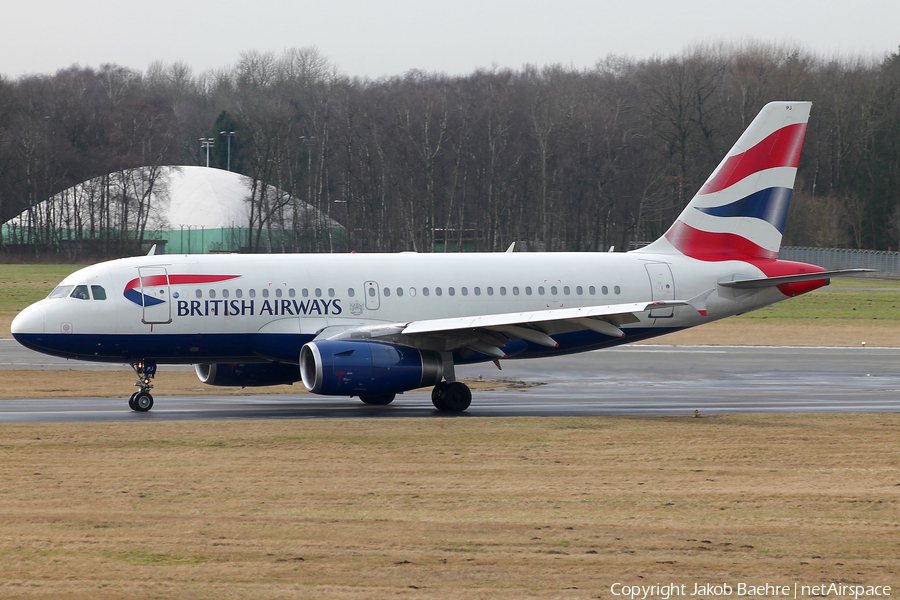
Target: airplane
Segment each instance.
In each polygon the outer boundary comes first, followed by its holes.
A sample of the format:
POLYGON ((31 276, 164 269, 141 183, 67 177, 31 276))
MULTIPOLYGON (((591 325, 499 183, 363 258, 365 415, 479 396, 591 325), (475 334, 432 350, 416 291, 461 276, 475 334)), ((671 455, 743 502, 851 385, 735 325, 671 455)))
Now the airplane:
POLYGON ((400 254, 154 255, 102 262, 71 273, 46 298, 24 309, 12 322, 12 334, 19 343, 38 352, 78 360, 130 363, 139 378, 128 405, 140 413, 153 408, 152 385, 158 364, 193 364, 201 382, 215 386, 261 386, 301 382, 310 393, 358 398, 368 405, 387 405, 405 391, 431 386, 434 408, 453 413, 468 409, 472 391, 454 375, 456 364, 534 358, 601 349, 644 340, 757 309, 829 285, 831 277, 863 272, 868 269, 827 270, 815 265, 777 259, 810 110, 810 102, 773 102, 765 106, 664 235, 644 248, 624 253, 561 253, 525 252, 400 254))

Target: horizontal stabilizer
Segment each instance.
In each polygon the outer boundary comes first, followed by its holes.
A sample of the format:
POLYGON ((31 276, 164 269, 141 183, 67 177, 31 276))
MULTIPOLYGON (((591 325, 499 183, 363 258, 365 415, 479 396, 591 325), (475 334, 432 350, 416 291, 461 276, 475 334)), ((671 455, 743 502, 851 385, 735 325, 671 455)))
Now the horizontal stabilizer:
POLYGON ((875 271, 874 269, 860 268, 849 269, 826 271, 793 275, 758 278, 742 279, 726 281, 719 281, 717 284, 723 287, 741 289, 757 289, 776 286, 787 283, 791 283, 809 281, 816 281, 833 277, 846 276, 875 271))

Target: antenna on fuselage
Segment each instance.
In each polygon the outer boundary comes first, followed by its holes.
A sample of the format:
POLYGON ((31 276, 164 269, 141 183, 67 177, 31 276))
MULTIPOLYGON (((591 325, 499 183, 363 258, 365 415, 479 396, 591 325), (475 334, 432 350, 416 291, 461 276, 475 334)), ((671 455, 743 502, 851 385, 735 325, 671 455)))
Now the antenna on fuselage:
POLYGON ((148 256, 154 256, 156 253, 157 246, 155 243, 150 249, 147 255, 148 256))
POLYGON ((505 252, 508 253, 512 253, 514 250, 516 243, 517 242, 512 242, 505 252))

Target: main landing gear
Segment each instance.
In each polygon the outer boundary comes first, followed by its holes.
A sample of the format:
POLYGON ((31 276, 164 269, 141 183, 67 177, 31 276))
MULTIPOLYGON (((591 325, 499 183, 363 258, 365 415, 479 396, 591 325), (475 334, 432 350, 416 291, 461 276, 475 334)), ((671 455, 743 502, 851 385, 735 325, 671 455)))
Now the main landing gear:
POLYGON ((470 389, 463 383, 456 381, 449 382, 443 381, 433 388, 431 396, 434 406, 439 410, 449 412, 463 412, 470 406, 472 397, 470 389))
MULTIPOLYGON (((431 396, 434 406, 439 410, 449 412, 463 412, 470 406, 472 396, 469 388, 464 383, 442 381, 433 388, 431 396)), ((390 404, 395 398, 396 394, 390 392, 389 394, 367 395, 360 395, 359 399, 364 403, 369 405, 382 406, 390 404)))
POLYGON ((452 353, 443 353, 442 358, 444 380, 440 382, 433 388, 431 396, 433 404, 438 410, 446 412, 463 412, 470 406, 472 397, 471 390, 463 383, 456 380, 452 353))
POLYGON ((140 389, 132 394, 128 402, 131 409, 138 412, 147 412, 153 407, 153 397, 148 391, 154 387, 149 381, 155 377, 157 366, 154 362, 139 361, 131 365, 138 377, 138 381, 134 385, 139 387, 140 389))

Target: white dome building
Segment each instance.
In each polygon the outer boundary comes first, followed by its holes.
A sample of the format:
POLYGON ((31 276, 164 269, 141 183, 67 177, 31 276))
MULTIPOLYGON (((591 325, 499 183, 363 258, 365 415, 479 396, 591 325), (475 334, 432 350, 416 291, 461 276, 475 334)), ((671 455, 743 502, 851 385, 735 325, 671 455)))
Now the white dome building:
POLYGON ((267 251, 278 252, 307 249, 311 238, 321 239, 325 236, 344 239, 343 227, 306 203, 272 186, 267 187, 263 195, 258 185, 252 205, 253 180, 237 173, 199 166, 171 166, 155 169, 147 167, 113 173, 81 183, 22 213, 3 225, 3 241, 8 244, 51 246, 67 249, 97 246, 102 242, 133 245, 139 241, 144 248, 157 243, 157 251, 171 254, 188 253, 267 251))

